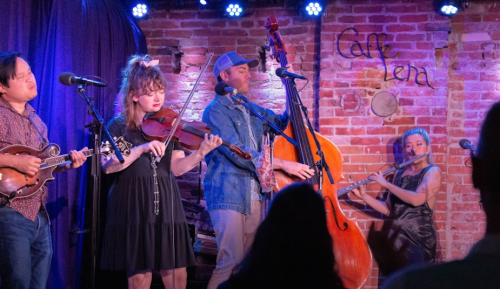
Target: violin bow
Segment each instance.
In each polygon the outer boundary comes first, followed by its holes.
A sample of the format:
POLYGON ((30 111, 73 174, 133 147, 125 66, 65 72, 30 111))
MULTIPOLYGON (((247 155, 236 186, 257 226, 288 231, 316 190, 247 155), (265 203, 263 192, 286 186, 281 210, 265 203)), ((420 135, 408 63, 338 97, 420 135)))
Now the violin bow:
MULTIPOLYGON (((202 77, 204 74, 214 55, 213 53, 207 53, 207 56, 201 70, 195 83, 187 99, 173 124, 169 134, 164 142, 164 143, 167 148, 177 128, 181 121, 182 117, 186 110, 200 82, 202 77)), ((160 162, 162 157, 158 156, 157 158, 156 156, 155 162, 160 162)))

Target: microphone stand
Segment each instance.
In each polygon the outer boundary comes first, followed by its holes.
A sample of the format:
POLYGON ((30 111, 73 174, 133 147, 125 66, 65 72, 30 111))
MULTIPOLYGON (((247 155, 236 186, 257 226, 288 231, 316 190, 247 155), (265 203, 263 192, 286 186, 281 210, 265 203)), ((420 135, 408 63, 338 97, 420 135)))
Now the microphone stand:
POLYGON ((237 102, 242 105, 255 116, 260 119, 264 122, 267 122, 267 124, 274 134, 283 136, 286 140, 292 144, 292 145, 297 146, 297 142, 293 139, 286 135, 282 130, 272 123, 267 121, 267 119, 261 115, 250 106, 251 103, 245 96, 238 93, 237 92, 235 96, 232 92, 228 94, 237 102), (244 102, 240 101, 243 100, 244 102))
MULTIPOLYGON (((314 140, 318 150, 317 149, 316 153, 320 158, 315 165, 318 169, 319 183, 318 189, 318 193, 322 193, 323 172, 323 168, 326 172, 329 180, 332 185, 335 183, 328 165, 325 158, 322 149, 321 151, 321 146, 316 136, 316 134, 309 119, 308 114, 307 107, 303 105, 303 103, 298 93, 295 93, 296 96, 299 103, 298 103, 302 110, 307 123, 308 128, 314 140)), ((291 78, 292 87, 296 86, 294 78, 291 78)))
MULTIPOLYGON (((79 83, 77 90, 80 96, 85 99, 89 107, 88 113, 92 115, 94 119, 94 121, 84 127, 92 128, 94 136, 94 154, 92 155, 91 168, 92 193, 91 222, 90 250, 89 255, 90 262, 88 270, 89 276, 87 286, 81 286, 84 288, 95 288, 96 281, 97 253, 97 245, 99 229, 98 216, 100 209, 100 186, 101 170, 100 151, 101 135, 103 131, 111 144, 114 150, 116 156, 122 164, 124 161, 123 157, 114 140, 107 129, 104 125, 104 121, 96 109, 93 104, 93 99, 88 97, 85 91, 85 86, 79 83)), ((76 232, 80 234, 89 232, 89 230, 83 230, 76 232)), ((86 277, 81 280, 85 282, 86 277)))

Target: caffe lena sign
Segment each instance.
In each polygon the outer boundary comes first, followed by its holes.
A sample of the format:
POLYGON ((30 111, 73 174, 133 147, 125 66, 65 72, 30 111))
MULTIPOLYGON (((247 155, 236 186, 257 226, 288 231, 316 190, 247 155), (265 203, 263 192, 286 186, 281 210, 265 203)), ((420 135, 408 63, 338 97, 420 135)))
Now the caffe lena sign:
POLYGON ((373 58, 379 58, 383 65, 385 73, 384 76, 384 81, 398 80, 401 81, 409 81, 412 76, 415 83, 419 85, 426 85, 431 88, 435 89, 429 82, 428 74, 426 69, 422 67, 418 68, 408 63, 406 66, 398 65, 391 71, 387 60, 398 56, 397 50, 392 56, 388 56, 392 48, 388 45, 384 45, 384 41, 387 40, 387 33, 382 33, 378 34, 374 33, 369 34, 366 39, 366 45, 364 49, 360 41, 354 40, 350 42, 350 48, 348 52, 340 50, 340 42, 344 43, 349 41, 342 38, 350 33, 354 33, 355 36, 359 36, 358 31, 354 28, 347 28, 341 32, 337 40, 337 49, 339 54, 343 57, 352 59, 364 56, 364 57, 372 59, 373 58), (371 39, 375 44, 374 50, 370 43, 371 39))

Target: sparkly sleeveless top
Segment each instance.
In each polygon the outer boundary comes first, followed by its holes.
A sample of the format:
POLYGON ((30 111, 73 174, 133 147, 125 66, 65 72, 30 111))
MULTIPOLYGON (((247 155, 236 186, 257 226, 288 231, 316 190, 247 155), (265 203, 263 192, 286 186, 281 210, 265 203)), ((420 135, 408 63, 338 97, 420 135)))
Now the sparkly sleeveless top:
MULTIPOLYGON (((390 218, 401 228, 401 234, 396 242, 396 246, 401 246, 407 239, 410 243, 408 257, 412 264, 434 262, 436 251, 436 233, 432 217, 433 213, 427 202, 418 206, 414 206, 403 201, 392 193, 390 194, 391 212, 390 218)), ((415 191, 422 181, 426 173, 433 166, 428 166, 422 170, 419 174, 413 176, 407 175, 402 177, 404 170, 399 170, 396 175, 394 181, 395 185, 409 191, 415 191)))

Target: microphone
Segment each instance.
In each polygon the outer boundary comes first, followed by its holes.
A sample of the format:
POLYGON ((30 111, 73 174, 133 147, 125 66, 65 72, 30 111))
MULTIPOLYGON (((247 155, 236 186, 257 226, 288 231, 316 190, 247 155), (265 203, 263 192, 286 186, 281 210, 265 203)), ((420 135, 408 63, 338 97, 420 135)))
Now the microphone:
POLYGON ((82 77, 78 77, 73 74, 73 73, 68 72, 64 72, 60 74, 59 79, 60 83, 69 86, 80 84, 83 85, 90 85, 99 87, 103 87, 107 86, 107 83, 102 82, 88 79, 82 77))
POLYGON ((286 68, 280 68, 276 69, 276 75, 280 77, 281 78, 296 78, 306 80, 308 79, 304 76, 298 74, 292 73, 286 70, 286 68))
POLYGON ((459 145, 464 149, 468 149, 472 151, 476 151, 476 148, 472 145, 468 139, 462 139, 459 141, 459 145))
POLYGON ((215 88, 215 92, 219 95, 225 95, 228 93, 235 95, 237 94, 237 89, 230 87, 227 83, 221 82, 220 82, 216 84, 215 88))

